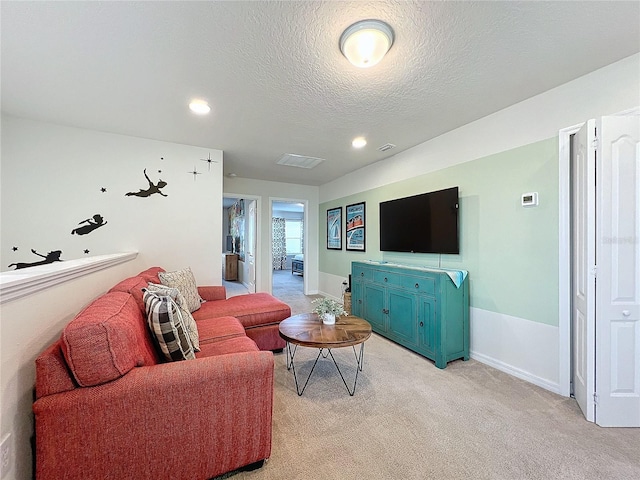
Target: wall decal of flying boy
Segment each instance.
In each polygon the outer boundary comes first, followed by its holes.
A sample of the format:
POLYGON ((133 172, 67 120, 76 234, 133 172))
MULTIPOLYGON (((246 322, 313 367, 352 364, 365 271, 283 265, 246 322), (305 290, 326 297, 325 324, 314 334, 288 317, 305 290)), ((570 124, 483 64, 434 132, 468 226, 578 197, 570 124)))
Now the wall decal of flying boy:
POLYGON ((78 225, 82 225, 84 223, 88 224, 71 230, 71 234, 81 235, 85 235, 90 233, 95 230, 107 224, 107 223, 100 214, 96 214, 90 219, 86 219, 78 223, 78 225))
POLYGON ((159 190, 164 187, 168 184, 159 178, 157 185, 151 181, 146 173, 146 167, 143 172, 145 177, 148 182, 149 186, 147 189, 141 189, 137 192, 129 192, 124 195, 129 196, 148 197, 156 193, 165 197, 169 196, 159 190))

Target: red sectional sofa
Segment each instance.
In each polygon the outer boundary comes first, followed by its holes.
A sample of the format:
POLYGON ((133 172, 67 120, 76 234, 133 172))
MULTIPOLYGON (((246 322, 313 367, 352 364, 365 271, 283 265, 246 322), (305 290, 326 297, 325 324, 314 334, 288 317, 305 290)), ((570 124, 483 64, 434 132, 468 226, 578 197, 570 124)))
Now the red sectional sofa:
POLYGON ((199 287, 199 292, 206 301, 194 314, 200 339, 200 349, 194 360, 164 363, 147 325, 141 291, 149 282, 160 283, 157 274, 163 269, 155 267, 119 283, 84 309, 65 327, 60 338, 39 355, 36 361, 35 441, 36 479, 96 480, 133 478, 137 480, 167 478, 175 480, 203 480, 246 466, 258 466, 271 454, 274 355, 267 350, 282 348, 276 339, 279 321, 290 316, 290 307, 267 294, 252 294, 226 299, 224 287, 199 287))

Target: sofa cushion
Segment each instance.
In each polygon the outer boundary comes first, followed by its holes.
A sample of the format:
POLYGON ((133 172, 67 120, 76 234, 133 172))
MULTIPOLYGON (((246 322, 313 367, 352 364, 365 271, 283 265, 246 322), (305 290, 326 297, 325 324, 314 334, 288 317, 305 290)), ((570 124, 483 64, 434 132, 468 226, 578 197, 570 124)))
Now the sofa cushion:
POLYGON ((179 308, 170 296, 162 295, 144 289, 144 299, 149 327, 166 359, 171 361, 193 359, 195 358, 193 345, 186 331, 179 308))
POLYGON ((99 297, 75 317, 64 329, 61 336, 61 346, 66 362, 79 386, 94 386, 119 378, 136 366, 151 365, 158 363, 158 359, 145 323, 143 315, 132 296, 123 292, 112 292, 99 297))
POLYGON ((234 316, 241 322, 245 329, 256 326, 277 323, 291 316, 291 310, 288 305, 269 294, 265 293, 252 293, 231 297, 225 300, 212 301, 203 303, 199 311, 193 313, 194 318, 198 323, 201 319, 222 316, 234 316))
POLYGON ((272 324, 268 325, 251 327, 245 330, 246 335, 256 343, 260 350, 269 350, 273 351, 283 349, 286 345, 286 341, 279 335, 279 324, 272 324))
POLYGON ((159 272, 158 276, 162 284, 173 288, 177 288, 184 296, 189 306, 190 311, 193 312, 200 308, 202 300, 198 293, 198 292, 195 278, 189 266, 182 270, 171 272, 159 272))
POLYGON ((231 354, 243 352, 248 352, 259 351, 259 349, 253 340, 245 336, 239 337, 226 339, 202 345, 202 350, 195 355, 199 358, 221 355, 231 354))
POLYGON ((222 300, 226 299, 226 287, 222 286, 198 286, 198 292, 201 298, 205 301, 222 300))
POLYGON ((113 286, 108 292, 126 292, 133 296, 141 312, 145 312, 145 306, 143 300, 143 294, 142 289, 147 287, 148 283, 142 276, 133 276, 125 279, 113 286))
POLYGON ((165 272, 164 268, 158 267, 151 267, 139 273, 137 276, 144 278, 148 283, 154 283, 158 284, 161 283, 159 277, 159 272, 165 272))
POLYGON ((226 316, 222 317, 204 319, 198 322, 196 322, 199 334, 200 345, 202 345, 225 339, 236 337, 245 336, 245 330, 241 323, 235 317, 226 316))
POLYGON ((153 283, 149 283, 147 287, 148 291, 156 293, 160 295, 169 296, 176 304, 180 310, 183 323, 195 351, 199 351, 199 337, 198 328, 194 319, 188 307, 186 300, 178 289, 165 286, 153 283))

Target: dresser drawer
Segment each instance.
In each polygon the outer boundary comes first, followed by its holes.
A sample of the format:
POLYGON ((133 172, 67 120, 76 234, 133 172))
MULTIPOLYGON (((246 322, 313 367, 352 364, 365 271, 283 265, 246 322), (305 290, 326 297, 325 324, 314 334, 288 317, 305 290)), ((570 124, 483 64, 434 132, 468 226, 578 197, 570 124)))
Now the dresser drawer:
POLYGON ((352 268, 352 274, 354 278, 352 280, 358 279, 365 280, 373 280, 373 272, 371 268, 364 266, 354 265, 352 268))
POLYGON ((380 284, 402 288, 407 290, 434 295, 436 290, 435 285, 435 279, 431 277, 424 277, 400 274, 381 271, 374 271, 373 281, 380 284))

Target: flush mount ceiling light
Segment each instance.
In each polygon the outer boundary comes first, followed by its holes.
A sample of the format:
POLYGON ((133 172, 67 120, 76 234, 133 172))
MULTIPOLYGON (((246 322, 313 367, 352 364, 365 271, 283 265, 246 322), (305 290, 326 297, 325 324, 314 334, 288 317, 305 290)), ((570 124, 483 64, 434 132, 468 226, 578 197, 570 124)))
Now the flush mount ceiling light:
POLYGON ((360 149, 358 148, 363 148, 367 143, 366 139, 363 137, 356 137, 352 142, 352 146, 355 148, 360 149))
POLYGON ((204 115, 209 113, 211 109, 207 102, 203 100, 197 100, 197 99, 190 102, 189 106, 190 110, 195 113, 200 115, 204 115))
POLYGON ((348 27, 341 36, 340 41, 340 49, 344 56, 355 66, 362 68, 367 68, 375 65, 381 61, 384 56, 392 46, 394 39, 394 33, 391 27, 387 24, 379 20, 370 19, 360 21, 348 27))

